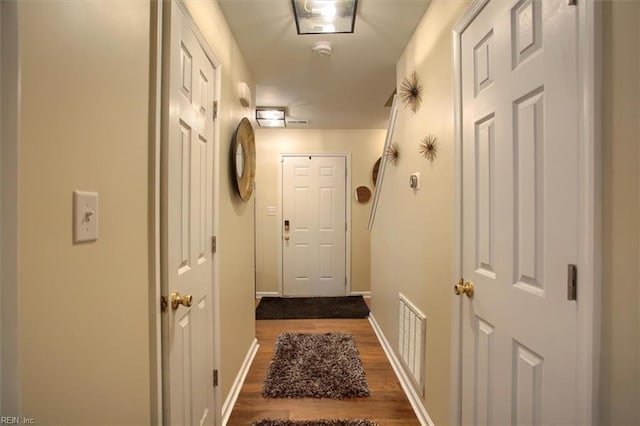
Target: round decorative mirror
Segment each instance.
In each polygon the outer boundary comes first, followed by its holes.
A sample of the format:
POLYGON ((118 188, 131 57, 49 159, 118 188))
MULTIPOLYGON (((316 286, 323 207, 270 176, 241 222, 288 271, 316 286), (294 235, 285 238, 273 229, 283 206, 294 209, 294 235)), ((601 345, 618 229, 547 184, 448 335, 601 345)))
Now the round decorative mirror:
POLYGON ((377 177, 378 177, 381 160, 381 156, 380 158, 378 158, 374 165, 372 172, 372 178, 374 186, 376 186, 377 182, 377 177))
POLYGON ((234 146, 232 151, 233 155, 232 162, 235 168, 236 184, 239 196, 244 203, 249 200, 253 191, 253 185, 255 177, 255 138, 253 128, 249 120, 246 117, 241 120, 235 133, 233 142, 234 146))
POLYGON ((241 178, 244 172, 244 150, 241 144, 237 144, 236 147, 236 163, 235 161, 236 169, 236 176, 237 178, 241 178))
POLYGON ((359 186, 355 189, 354 194, 355 200, 360 203, 364 203, 368 202, 371 196, 371 190, 366 186, 359 186))

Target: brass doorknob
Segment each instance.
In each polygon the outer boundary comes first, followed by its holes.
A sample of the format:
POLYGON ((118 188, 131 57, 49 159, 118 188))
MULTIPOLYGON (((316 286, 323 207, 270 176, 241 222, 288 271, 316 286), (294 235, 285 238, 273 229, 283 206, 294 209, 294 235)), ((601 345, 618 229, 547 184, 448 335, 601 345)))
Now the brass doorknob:
POLYGON ((454 285, 454 291, 456 295, 461 295, 466 293, 467 297, 472 298, 474 294, 474 285, 473 283, 468 281, 466 282, 465 283, 463 278, 462 277, 458 283, 454 285))
POLYGON ((287 241, 291 238, 290 237, 289 235, 285 235, 284 238, 285 241, 287 241))
POLYGON ((177 308, 181 305, 182 305, 186 307, 190 307, 192 304, 192 295, 185 295, 181 296, 179 292, 173 292, 171 296, 171 305, 173 310, 179 309, 177 308))

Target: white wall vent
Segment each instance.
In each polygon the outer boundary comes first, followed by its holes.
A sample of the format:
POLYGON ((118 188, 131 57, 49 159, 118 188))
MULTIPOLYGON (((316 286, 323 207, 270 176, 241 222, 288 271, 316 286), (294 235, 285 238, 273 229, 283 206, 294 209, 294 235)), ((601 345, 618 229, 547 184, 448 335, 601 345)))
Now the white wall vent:
POLYGON ((419 395, 424 396, 424 382, 425 376, 424 372, 426 333, 426 316, 418 309, 403 295, 399 293, 399 350, 400 360, 408 376, 411 380, 419 395))
POLYGON ((309 120, 305 119, 287 119, 286 121, 289 126, 289 124, 298 125, 305 125, 309 124, 309 120))

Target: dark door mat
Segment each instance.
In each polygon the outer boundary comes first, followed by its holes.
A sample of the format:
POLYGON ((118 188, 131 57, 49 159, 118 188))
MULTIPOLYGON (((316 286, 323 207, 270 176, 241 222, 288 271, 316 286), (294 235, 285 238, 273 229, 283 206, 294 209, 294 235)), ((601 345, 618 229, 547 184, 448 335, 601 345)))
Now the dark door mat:
POLYGON ((351 419, 347 420, 331 419, 309 420, 264 419, 260 421, 255 421, 250 424, 253 426, 379 426, 375 423, 365 419, 351 419))
POLYGON ((347 296, 343 297, 315 297, 295 298, 263 297, 256 308, 256 320, 262 320, 289 319, 311 319, 334 318, 367 318, 369 314, 369 309, 362 296, 347 296))

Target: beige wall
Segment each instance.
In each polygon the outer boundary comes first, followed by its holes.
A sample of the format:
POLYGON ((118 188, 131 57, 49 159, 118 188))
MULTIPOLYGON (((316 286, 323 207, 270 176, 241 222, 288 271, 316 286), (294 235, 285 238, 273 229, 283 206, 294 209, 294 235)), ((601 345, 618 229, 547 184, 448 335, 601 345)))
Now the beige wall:
POLYGON ((19 342, 22 414, 44 425, 150 424, 150 370, 149 336, 148 181, 149 4, 145 2, 18 2, 21 83, 19 158, 18 290, 19 316, 19 342), (99 240, 83 244, 72 244, 72 191, 76 189, 99 192, 99 240))
POLYGON ((217 265, 216 274, 219 292, 217 296, 219 301, 219 336, 218 359, 221 377, 220 394, 222 401, 226 399, 251 343, 255 336, 254 303, 254 196, 248 203, 242 203, 236 193, 229 162, 232 136, 242 117, 252 115, 252 109, 241 107, 237 94, 238 82, 245 82, 252 88, 254 84, 246 63, 217 3, 207 1, 189 0, 185 3, 221 64, 219 71, 222 77, 218 120, 217 124, 220 129, 220 142, 218 154, 217 186, 219 187, 217 203, 218 213, 216 230, 218 241, 217 265))
POLYGON ((598 423, 602 425, 640 425, 640 280, 639 276, 640 254, 640 173, 640 130, 638 116, 640 108, 640 1, 616 1, 603 3, 603 89, 602 93, 603 199, 603 248, 602 341, 600 403, 600 418, 598 423))
MULTIPOLYGON (((351 153, 351 194, 357 186, 365 185, 374 190, 371 175, 373 165, 381 153, 386 131, 378 129, 374 130, 258 129, 256 133, 257 166, 256 179, 257 226, 256 231, 256 283, 258 292, 271 293, 280 291, 278 264, 278 251, 280 247, 280 226, 277 216, 267 216, 267 207, 277 207, 279 202, 278 197, 278 174, 281 153, 351 153)), ((371 202, 365 204, 357 203, 351 195, 351 292, 370 292, 370 238, 367 227, 371 202)))
POLYGON ((433 0, 397 65, 398 85, 415 70, 424 89, 422 106, 417 114, 400 107, 393 141, 398 143, 400 150, 399 166, 387 165, 371 241, 372 311, 390 344, 397 350, 398 332, 398 293, 402 293, 426 314, 427 320, 427 332, 425 369, 426 391, 423 401, 435 424, 447 424, 449 415, 452 260, 453 224, 453 144, 452 27, 468 3, 464 1, 433 0), (430 162, 418 154, 418 142, 430 132, 438 138, 438 155, 436 161, 430 162), (415 192, 408 187, 409 174, 420 171, 422 179, 422 190, 415 192))

